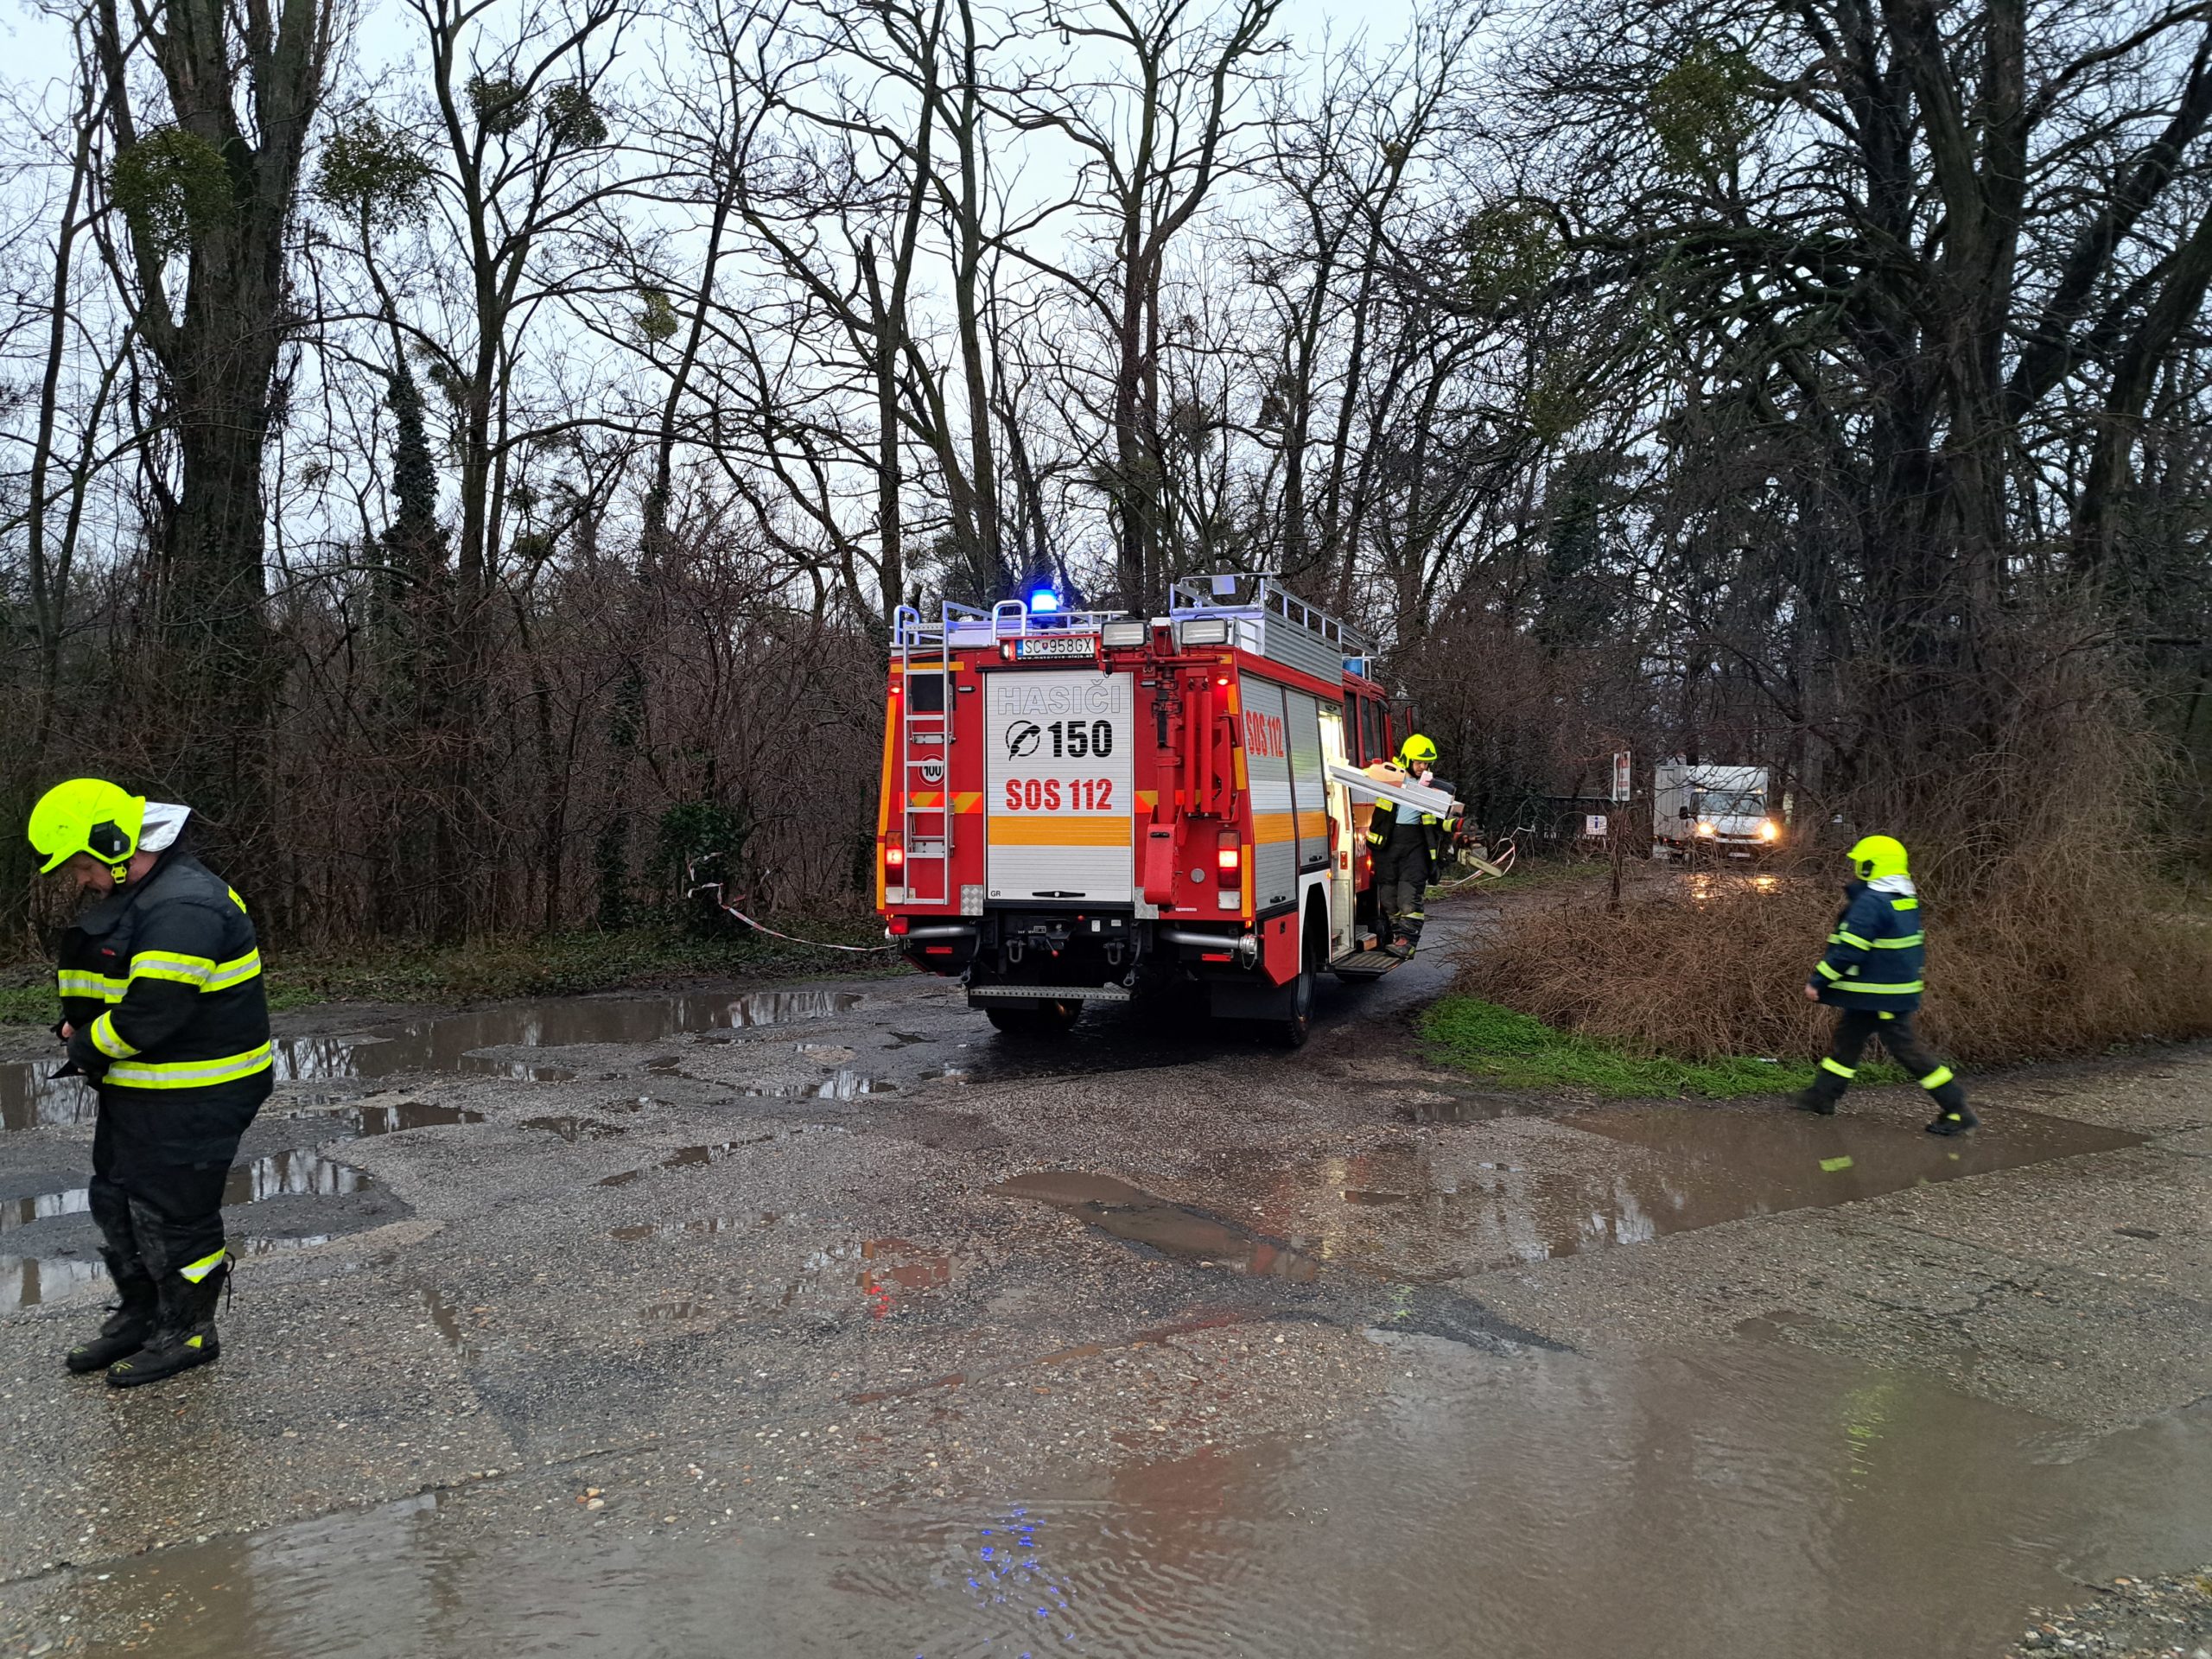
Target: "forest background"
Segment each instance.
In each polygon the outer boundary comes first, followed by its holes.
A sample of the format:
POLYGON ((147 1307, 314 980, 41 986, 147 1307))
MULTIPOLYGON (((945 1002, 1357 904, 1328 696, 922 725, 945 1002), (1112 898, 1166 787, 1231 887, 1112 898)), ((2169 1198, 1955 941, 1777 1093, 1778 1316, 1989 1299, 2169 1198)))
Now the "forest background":
MULTIPOLYGON (((1180 574, 1260 567, 1368 629, 1480 823, 1510 830, 1541 804, 1599 790, 1611 751, 1773 765, 1801 824, 1879 824, 1910 836, 1955 912, 1991 919, 1991 972, 2051 998, 2120 975, 2129 995, 2071 1045, 2193 1029, 2212 1009, 2205 938, 2183 884, 2209 864, 2206 295, 2212 280, 2212 19, 2201 5, 2048 0, 1630 0, 1625 6, 1436 4, 1364 25, 1267 0, 50 0, 31 13, 0 122, 0 819, 58 777, 97 771, 198 809, 211 855, 244 877, 270 936, 304 947, 478 941, 666 916, 701 855, 753 905, 784 918, 856 915, 869 888, 887 620, 900 603, 988 602, 1048 581, 1077 603, 1152 611, 1180 574)), ((17 837, 0 836, 0 928, 23 938, 53 912, 17 837)), ((1605 923, 1585 918, 1553 946, 1588 956, 1605 923)), ((1707 905, 1708 937, 1748 925, 1707 905)))

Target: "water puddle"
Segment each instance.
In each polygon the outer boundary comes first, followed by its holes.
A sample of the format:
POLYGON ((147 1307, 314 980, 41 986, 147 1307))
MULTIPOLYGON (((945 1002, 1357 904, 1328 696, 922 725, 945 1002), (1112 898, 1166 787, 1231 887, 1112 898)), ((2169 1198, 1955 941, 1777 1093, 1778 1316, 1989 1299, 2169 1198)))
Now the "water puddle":
POLYGON ((1231 1160, 1236 1195, 1259 1201, 1255 1223, 1306 1253, 1410 1281, 1436 1279, 1660 1237, 1756 1215, 1863 1200, 1900 1190, 2139 1143, 2136 1135, 2032 1114, 1993 1110, 1980 1134, 1947 1141, 1889 1118, 1684 1106, 1581 1113, 1548 1122, 1529 1120, 1522 1155, 1497 1157, 1499 1137, 1385 1142, 1363 1154, 1285 1163, 1274 1155, 1231 1160))
MULTIPOLYGON (((308 1149, 271 1154, 234 1166, 226 1178, 222 1201, 226 1209, 291 1196, 339 1197, 366 1190, 373 1184, 367 1173, 308 1149)), ((81 1257, 0 1255, 0 1308, 32 1306, 68 1295, 106 1276, 98 1256, 89 1254, 81 1257)), ((37 1221, 89 1213, 89 1187, 0 1202, 0 1235, 14 1232, 37 1221)), ((244 1254, 258 1255, 325 1243, 334 1234, 265 1236, 249 1231, 242 1238, 233 1236, 232 1249, 244 1254)))
POLYGON ((548 1116, 523 1120, 518 1126, 523 1129, 550 1133, 570 1143, 619 1136, 627 1133, 626 1127, 576 1116, 548 1116))
POLYGON ((234 1166, 226 1179, 223 1201, 226 1206, 242 1205, 287 1196, 339 1197, 365 1190, 373 1184, 370 1176, 358 1169, 304 1148, 262 1157, 234 1166))
POLYGON ((607 1236, 617 1241, 634 1242, 690 1235, 706 1236, 743 1233, 773 1225, 780 1217, 773 1212, 762 1212, 755 1218, 723 1216, 695 1217, 678 1221, 629 1224, 612 1229, 607 1236))
MULTIPOLYGON (((576 1069, 558 1060, 479 1054, 479 1050, 658 1043, 673 1036, 768 1027, 834 1018, 858 1006, 862 999, 854 993, 802 990, 655 998, 582 998, 550 999, 434 1017, 359 1036, 278 1039, 275 1043, 277 1081, 368 1079, 424 1071, 550 1082, 573 1080, 576 1069)), ((0 1064, 0 1131, 90 1122, 95 1107, 91 1091, 78 1078, 53 1079, 55 1059, 0 1064)))
POLYGON ((359 1136, 378 1136, 424 1128, 483 1123, 483 1113, 429 1103, 410 1101, 357 1103, 343 1108, 339 1114, 359 1136))
POLYGON ((2074 1452, 2049 1421, 1951 1393, 1927 1377, 1872 1370, 1768 1344, 1722 1343, 1703 1351, 1446 1359, 1409 1344, 1403 1378, 1353 1426, 1166 1459, 1125 1448, 1107 1465, 881 1513, 809 1515, 801 1529, 683 1505, 671 1528, 518 1533, 491 1520, 500 1496, 462 1489, 102 1565, 23 1586, 27 1629, 71 1631, 99 1651, 155 1626, 171 1659, 393 1659, 431 1651, 747 1652, 804 1659, 857 1655, 1265 1655, 1269 1659, 1541 1659, 1541 1656, 1967 1659, 2017 1638, 2030 1605, 2080 1599, 2082 1581, 2196 1567, 2212 1528, 2212 1423, 2189 1411, 2074 1452))
POLYGON ((1319 1262, 1299 1251, 1205 1212, 1168 1202, 1114 1179, 1086 1173, 1048 1171, 1014 1177, 990 1189, 1000 1195, 1048 1204, 1114 1236, 1208 1266, 1248 1274, 1312 1282, 1319 1274, 1319 1262))
MULTIPOLYGON (((469 1332, 462 1325, 461 1315, 437 1287, 426 1284, 417 1287, 429 1325, 461 1364, 474 1363, 480 1355, 469 1332)), ((472 1312, 487 1311, 480 1307, 472 1312)))
POLYGON ((896 1084, 849 1070, 841 1069, 820 1082, 765 1089, 747 1089, 743 1091, 744 1097, 793 1097, 849 1101, 875 1094, 897 1092, 896 1084))

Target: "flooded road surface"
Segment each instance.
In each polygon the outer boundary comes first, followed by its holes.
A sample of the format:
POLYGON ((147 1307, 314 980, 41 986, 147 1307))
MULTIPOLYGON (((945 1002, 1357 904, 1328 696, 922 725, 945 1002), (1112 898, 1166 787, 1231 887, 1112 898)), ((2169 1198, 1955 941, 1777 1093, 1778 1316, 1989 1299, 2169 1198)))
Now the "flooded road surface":
POLYGON ((1230 1161, 1236 1192, 1252 1196, 1251 1220, 1298 1249, 1405 1278, 1454 1274, 1630 1243, 1754 1216, 1859 1201, 1895 1191, 2139 1144, 2141 1135, 2037 1114, 1992 1109, 1986 1132, 1967 1138, 1936 1138, 1894 1118, 1663 1105, 1626 1110, 1580 1112, 1528 1127, 1525 1158, 1471 1153, 1452 1142, 1387 1144, 1357 1156, 1230 1161), (1636 1156, 1587 1157, 1572 1144, 1585 1134, 1637 1149, 1636 1156))
POLYGON ((958 1502, 778 1528, 684 1513, 649 1529, 605 1530, 576 1512, 518 1531, 500 1523, 499 1491, 480 1486, 124 1562, 56 1590, 93 1652, 123 1652, 143 1621, 175 1659, 383 1659, 459 1654, 817 1656, 1253 1656, 1255 1659, 1561 1659, 1981 1656, 2029 1604, 2065 1596, 2073 1580, 2196 1563, 2212 1529, 2212 1425, 2188 1411, 2098 1443, 2083 1455, 2047 1421, 1965 1398, 1910 1374, 1882 1373, 1763 1343, 1739 1342, 1711 1351, 1460 1359, 1399 1342, 1409 1376, 1358 1426, 1166 1459, 1130 1454, 1098 1474, 958 1502))
MULTIPOLYGON (((483 1050, 656 1042, 669 1037, 829 1019, 856 1007, 862 999, 855 993, 824 989, 662 997, 578 997, 510 1004, 407 1022, 391 1031, 346 1037, 280 1038, 274 1042, 278 1082, 379 1078, 412 1071, 438 1071, 540 1081, 564 1081, 575 1072, 556 1060, 480 1054, 483 1050)), ((0 1063, 0 1131, 88 1122, 93 1109, 91 1091, 76 1078, 54 1078, 55 1060, 0 1063)))

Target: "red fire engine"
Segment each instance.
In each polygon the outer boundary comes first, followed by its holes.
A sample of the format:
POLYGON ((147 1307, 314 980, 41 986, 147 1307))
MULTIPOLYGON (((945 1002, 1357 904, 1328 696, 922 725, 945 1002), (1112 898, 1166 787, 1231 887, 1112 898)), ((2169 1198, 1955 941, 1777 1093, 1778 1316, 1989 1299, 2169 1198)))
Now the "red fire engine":
POLYGON ((1387 760, 1398 741, 1382 688, 1365 676, 1365 645, 1350 627, 1291 595, 1265 574, 1194 577, 1176 585, 1165 617, 1059 611, 1044 594, 983 611, 948 604, 934 622, 904 607, 895 619, 878 832, 878 909, 914 966, 963 981, 969 1000, 1001 1031, 1043 1033, 1065 1028, 1090 1001, 1122 1001, 1173 985, 1207 995, 1214 1015, 1262 1021, 1288 1046, 1306 1039, 1318 975, 1371 979, 1395 963, 1362 938, 1374 926, 1365 840, 1355 834, 1352 793, 1328 769, 1387 760))

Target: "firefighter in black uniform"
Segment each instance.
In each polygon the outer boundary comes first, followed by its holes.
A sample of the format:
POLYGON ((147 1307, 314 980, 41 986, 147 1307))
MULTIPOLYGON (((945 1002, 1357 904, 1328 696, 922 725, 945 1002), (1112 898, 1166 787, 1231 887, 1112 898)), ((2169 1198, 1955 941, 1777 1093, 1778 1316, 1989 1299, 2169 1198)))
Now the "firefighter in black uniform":
POLYGON ((1815 968, 1803 993, 1807 998, 1840 1009, 1830 1052, 1820 1061, 1815 1082, 1797 1099, 1801 1108, 1825 1116, 1834 1114, 1869 1040, 1878 1037, 1890 1055, 1915 1076, 1938 1110, 1925 1128, 1929 1134, 1950 1137, 1969 1132, 1980 1124, 1954 1072, 1921 1043, 1914 1026, 1924 989, 1925 933, 1920 902, 1904 844, 1891 836, 1877 835, 1861 838, 1845 855, 1853 872, 1826 951, 1815 968))
MULTIPOLYGON (((1368 833, 1380 931, 1385 932, 1384 950, 1401 958, 1411 957, 1417 948, 1425 919, 1425 897, 1447 834, 1440 817, 1399 808, 1389 801, 1376 802, 1368 833)), ((1405 739, 1394 764, 1414 781, 1433 788, 1433 771, 1439 753, 1433 742, 1416 733, 1405 739)))
POLYGON ((99 1095, 89 1201, 119 1301, 98 1337, 71 1350, 65 1363, 75 1373, 105 1370, 110 1385, 125 1388, 158 1381, 219 1357, 213 1314, 231 1269, 220 1213, 225 1182, 244 1132, 273 1086, 270 1031, 255 931, 238 894, 176 843, 188 809, 148 802, 104 779, 78 779, 55 786, 37 802, 28 832, 46 874, 64 871, 96 898, 63 937, 57 963, 68 1065, 90 1081, 99 1095))

